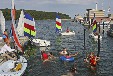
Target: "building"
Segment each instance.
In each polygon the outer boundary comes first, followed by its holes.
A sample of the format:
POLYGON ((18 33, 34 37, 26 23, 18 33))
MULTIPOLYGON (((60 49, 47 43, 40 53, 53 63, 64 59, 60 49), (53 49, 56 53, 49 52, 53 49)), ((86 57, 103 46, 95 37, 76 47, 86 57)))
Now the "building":
POLYGON ((105 17, 105 11, 103 10, 98 10, 97 7, 97 2, 96 5, 96 9, 86 9, 86 15, 84 19, 86 20, 84 21, 90 21, 90 25, 92 23, 94 16, 95 13, 95 18, 97 22, 101 22, 102 20, 105 21, 110 21, 110 18, 109 17, 105 17))

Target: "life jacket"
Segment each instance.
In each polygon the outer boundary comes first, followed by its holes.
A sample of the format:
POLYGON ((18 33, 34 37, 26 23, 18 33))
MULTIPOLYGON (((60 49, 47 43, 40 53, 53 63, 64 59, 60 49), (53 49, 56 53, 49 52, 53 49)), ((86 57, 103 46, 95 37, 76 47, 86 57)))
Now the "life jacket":
POLYGON ((48 59, 48 55, 46 53, 42 53, 42 59, 44 60, 48 59))
POLYGON ((96 66, 96 63, 95 56, 91 58, 90 61, 91 66, 96 66))
POLYGON ((5 43, 6 42, 9 40, 8 35, 4 34, 2 34, 6 36, 6 38, 3 38, 5 43))
POLYGON ((17 63, 14 69, 12 70, 17 71, 18 71, 22 69, 22 64, 21 63, 17 63))

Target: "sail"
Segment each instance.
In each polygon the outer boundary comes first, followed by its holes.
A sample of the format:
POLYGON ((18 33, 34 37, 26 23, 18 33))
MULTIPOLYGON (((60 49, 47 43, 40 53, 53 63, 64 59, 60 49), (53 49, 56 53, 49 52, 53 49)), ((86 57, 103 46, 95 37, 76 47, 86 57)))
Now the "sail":
POLYGON ((19 51, 20 50, 22 53, 23 51, 23 49, 21 44, 20 44, 19 40, 15 26, 15 12, 16 10, 15 9, 14 0, 12 0, 12 7, 11 11, 12 23, 11 27, 12 35, 13 38, 15 43, 15 47, 16 45, 19 51))
POLYGON ((17 28, 16 30, 17 30, 19 36, 24 36, 24 13, 22 9, 20 16, 17 28))
POLYGON ((24 36, 33 37, 37 36, 36 35, 36 31, 34 18, 32 17, 27 13, 23 14, 25 15, 24 18, 24 36))
POLYGON ((95 12, 94 15, 93 21, 91 26, 92 26, 93 33, 96 33, 97 31, 97 22, 95 16, 95 12))
POLYGON ((1 10, 0 11, 0 20, 1 30, 3 34, 5 30, 5 19, 1 10))
POLYGON ((56 19, 56 32, 60 32, 62 30, 61 27, 61 20, 59 16, 57 14, 56 19))

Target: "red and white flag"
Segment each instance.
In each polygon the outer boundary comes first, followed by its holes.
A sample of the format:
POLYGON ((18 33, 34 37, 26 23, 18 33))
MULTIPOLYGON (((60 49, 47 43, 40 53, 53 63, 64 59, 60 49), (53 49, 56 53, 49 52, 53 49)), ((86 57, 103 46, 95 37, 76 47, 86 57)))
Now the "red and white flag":
POLYGON ((21 44, 20 44, 18 35, 15 28, 15 14, 16 10, 15 9, 14 0, 12 0, 12 7, 11 11, 12 23, 11 27, 12 33, 13 38, 16 46, 17 46, 18 50, 21 50, 19 51, 24 52, 21 44))

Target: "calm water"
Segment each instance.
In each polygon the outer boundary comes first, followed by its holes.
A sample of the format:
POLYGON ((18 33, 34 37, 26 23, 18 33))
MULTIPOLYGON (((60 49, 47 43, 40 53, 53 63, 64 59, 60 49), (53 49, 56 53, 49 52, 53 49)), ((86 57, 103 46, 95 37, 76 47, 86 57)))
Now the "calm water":
MULTIPOLYGON (((45 39, 51 41, 51 46, 49 47, 41 48, 37 48, 37 56, 28 60, 28 65, 27 70, 26 70, 24 75, 22 76, 60 76, 64 74, 66 74, 67 70, 71 67, 72 67, 74 62, 67 63, 67 65, 64 65, 59 59, 59 58, 54 61, 56 62, 48 62, 44 64, 42 62, 40 58, 40 50, 52 51, 55 56, 58 57, 59 57, 58 51, 59 52, 64 47, 66 47, 68 51, 72 53, 79 52, 78 56, 75 57, 75 62, 77 65, 77 71, 78 73, 74 76, 113 76, 113 47, 112 42, 113 44, 113 39, 109 37, 106 36, 106 33, 103 37, 103 39, 101 45, 101 49, 100 56, 101 58, 97 66, 97 70, 95 74, 87 68, 83 61, 83 59, 86 55, 87 51, 88 52, 94 51, 97 55, 97 43, 96 43, 88 37, 89 32, 90 31, 86 30, 86 49, 85 51, 83 46, 84 44, 83 42, 84 40, 83 26, 77 23, 74 23, 70 21, 62 21, 62 30, 65 31, 66 29, 66 27, 68 27, 72 30, 76 32, 76 35, 74 36, 56 36, 55 31, 55 21, 53 20, 44 21, 46 20, 40 20, 42 21, 36 21, 37 37, 43 39, 45 39)), ((6 25, 8 26, 10 22, 7 22, 6 25)))

